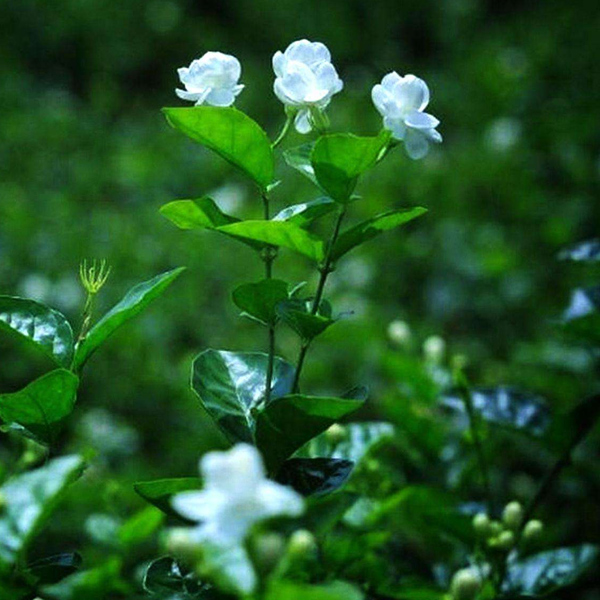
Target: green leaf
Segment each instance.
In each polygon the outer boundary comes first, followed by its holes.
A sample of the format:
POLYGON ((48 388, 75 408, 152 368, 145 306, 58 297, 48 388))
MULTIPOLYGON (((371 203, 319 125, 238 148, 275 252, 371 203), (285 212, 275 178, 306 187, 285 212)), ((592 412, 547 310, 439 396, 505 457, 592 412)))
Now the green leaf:
POLYGON ((55 583, 77 571, 81 566, 83 561, 81 556, 77 553, 64 553, 37 560, 29 564, 27 570, 27 575, 35 578, 36 585, 55 583))
POLYGON ((318 187, 321 187, 316 177, 314 169, 311 160, 311 155, 314 147, 314 143, 308 143, 297 147, 286 150, 283 154, 285 160, 288 165, 301 173, 318 187))
MULTIPOLYGON (((234 442, 240 441, 253 442, 257 409, 263 404, 265 397, 266 372, 268 357, 263 353, 239 353, 209 349, 197 356, 192 364, 192 389, 197 394, 205 408, 230 440, 234 442)), ((293 366, 279 358, 275 358, 271 392, 271 398, 276 399, 290 392, 293 384, 294 372, 293 366)))
POLYGON ((134 490, 145 500, 169 515, 178 515, 171 507, 170 502, 173 495, 185 491, 200 489, 202 485, 200 478, 180 478, 162 479, 150 481, 134 483, 134 490))
POLYGON ((139 511, 126 521, 120 528, 118 532, 118 538, 120 543, 125 546, 135 546, 145 541, 160 527, 164 520, 164 513, 151 505, 139 511))
POLYGON ((273 399, 257 416, 256 425, 256 444, 265 459, 268 471, 275 472, 285 460, 311 439, 328 428, 335 422, 344 416, 360 408, 365 400, 350 398, 318 397, 294 394, 273 399))
POLYGON ((448 598, 446 591, 435 588, 430 585, 424 584, 413 584, 395 585, 385 585, 377 589, 377 593, 389 600, 444 600, 448 598))
POLYGON ((152 279, 137 285, 130 289, 124 298, 107 313, 92 327, 85 338, 77 347, 73 364, 74 371, 80 369, 95 350, 113 334, 116 330, 139 314, 155 299, 162 294, 185 269, 185 267, 180 267, 157 276, 152 279))
POLYGON ((200 106, 189 108, 168 108, 162 109, 169 123, 195 141, 214 151, 226 160, 243 171, 264 190, 272 183, 274 174, 274 157, 270 142, 265 132, 254 120, 233 107, 200 106))
POLYGON ((248 220, 219 227, 215 230, 239 239, 260 242, 278 247, 285 247, 303 255, 318 263, 324 259, 324 241, 292 222, 280 221, 248 220))
MULTIPOLYGON (((517 390, 509 387, 500 386, 495 388, 476 388, 471 391, 471 396, 474 408, 485 421, 498 425, 524 431, 537 436, 542 435, 546 430, 550 421, 550 414, 548 406, 544 399, 534 394, 517 390)), ((461 415, 463 419, 462 428, 469 428, 464 402, 460 396, 452 394, 444 396, 441 402, 443 406, 461 415)))
POLYGON ((585 544, 580 546, 554 549, 530 556, 522 560, 509 562, 507 573, 503 588, 503 592, 508 595, 520 595, 530 597, 538 597, 545 596, 574 583, 597 566, 600 555, 600 546, 585 544))
POLYGON ((570 303, 563 315, 563 326, 566 332, 569 336, 581 341, 595 345, 600 345, 600 285, 591 287, 575 289, 572 293, 570 303))
POLYGON ((325 196, 303 203, 292 205, 284 209, 272 218, 273 221, 284 221, 293 223, 301 227, 307 227, 317 219, 331 213, 336 210, 337 205, 334 200, 325 196))
POLYGON ((74 347, 73 333, 70 325, 64 316, 59 312, 37 302, 27 299, 8 296, 0 296, 0 330, 4 330, 23 340, 29 345, 41 351, 60 366, 68 367, 72 359, 74 347))
POLYGON ((272 583, 268 589, 264 600, 364 600, 364 594, 356 587, 349 583, 341 581, 334 581, 326 584, 318 585, 312 585, 281 580, 272 583))
POLYGON ((316 178, 323 189, 334 199, 339 202, 345 203, 349 201, 356 186, 359 176, 374 165, 389 142, 390 135, 388 131, 384 131, 376 137, 360 137, 350 134, 333 134, 323 136, 316 142, 311 154, 311 161, 316 178))
POLYGON ((72 411, 75 403, 79 380, 73 373, 64 369, 58 369, 48 373, 34 381, 18 392, 0 395, 0 418, 7 424, 17 423, 36 439, 45 444, 50 444, 54 443, 64 421, 72 411))
POLYGON ((198 580, 194 573, 190 572, 173 559, 169 557, 162 557, 151 562, 147 568, 144 576, 143 585, 145 591, 152 595, 157 595, 163 597, 171 597, 170 594, 178 594, 177 598, 197 598, 201 597, 203 587, 198 580))
POLYGON ((385 231, 389 230, 409 222, 427 212, 427 209, 420 207, 415 207, 411 208, 397 209, 379 215, 365 221, 347 230, 340 235, 333 249, 332 256, 332 260, 335 262, 342 256, 357 246, 362 244, 376 237, 385 231))
POLYGON ((288 285, 283 281, 275 279, 266 279, 256 283, 243 284, 233 291, 232 298, 235 304, 245 315, 250 317, 265 325, 274 324, 278 317, 276 310, 277 305, 283 300, 288 299, 288 285))
POLYGON ((293 458, 285 461, 279 470, 276 479, 279 483, 293 487, 298 492, 305 496, 320 496, 328 494, 338 489, 347 481, 354 466, 353 462, 341 459, 319 458, 293 458))
POLYGON ((277 315, 305 341, 310 341, 322 333, 330 326, 336 322, 331 317, 331 313, 330 306, 326 303, 322 302, 319 313, 315 315, 311 314, 312 302, 310 299, 291 298, 282 301, 276 306, 277 315))
POLYGON ((81 475, 84 465, 81 457, 73 455, 51 460, 42 467, 10 478, 0 489, 6 504, 0 514, 0 561, 11 564, 18 560, 40 528, 48 518, 58 502, 66 487, 81 475))

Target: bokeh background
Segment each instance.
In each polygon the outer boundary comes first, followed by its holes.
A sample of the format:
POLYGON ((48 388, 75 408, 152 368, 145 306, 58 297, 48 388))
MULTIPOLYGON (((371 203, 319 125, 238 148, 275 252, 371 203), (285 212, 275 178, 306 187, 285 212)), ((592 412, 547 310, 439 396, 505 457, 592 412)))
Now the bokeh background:
MULTIPOLYGON (((594 357, 587 349, 567 343, 556 324, 573 289, 599 275, 556 259, 561 247, 597 235, 600 212, 600 78, 598 64, 600 15, 596 1, 386 0, 201 0, 3 0, 0 12, 0 293, 31 297, 57 307, 79 325, 83 297, 76 275, 82 258, 106 258, 114 269, 98 305, 107 310, 131 285, 173 267, 186 264, 188 271, 144 316, 117 334, 92 360, 86 373, 74 418, 59 451, 83 448, 95 452, 103 493, 81 494, 71 513, 74 540, 87 512, 126 511, 139 505, 128 489, 136 479, 194 474, 199 453, 224 442, 204 416, 187 385, 191 357, 207 347, 250 351, 264 347, 264 332, 240 318, 229 298, 234 285, 262 278, 261 261, 234 242, 212 235, 179 232, 157 213, 161 203, 210 193, 224 209, 243 217, 259 217, 262 207, 252 188, 226 164, 170 128, 159 111, 162 106, 183 104, 174 94, 176 70, 210 49, 234 54, 242 61, 244 90, 237 103, 274 135, 284 121, 283 108, 272 93, 271 55, 299 37, 326 42, 346 87, 330 106, 332 129, 374 135, 381 123, 370 101, 370 88, 391 69, 424 77, 432 90, 431 112, 440 118, 444 143, 417 163, 398 150, 361 184, 362 201, 351 209, 356 221, 392 207, 424 205, 429 215, 352 253, 333 275, 329 295, 336 309, 354 314, 324 335, 306 369, 306 389, 334 393, 364 382, 374 391, 368 416, 395 416, 386 406, 402 400, 407 367, 398 367, 399 355, 410 351, 417 358, 422 341, 431 334, 444 337, 449 355, 466 355, 472 380, 481 385, 511 384, 543 396, 555 411, 565 410, 595 388, 594 357), (386 335, 393 319, 405 319, 412 331, 411 350, 392 345, 386 335)), ((581 469, 555 503, 580 502, 584 509, 555 535, 575 538, 598 518, 597 443, 587 444, 581 469)), ((49 367, 8 340, 0 338, 0 390, 15 391, 49 367)), ((314 197, 310 185, 280 162, 287 181, 274 193, 275 208, 314 197)), ((533 473, 523 475, 518 458, 502 456, 518 490, 527 492, 552 455, 529 456, 533 473)), ((283 254, 275 273, 289 280, 315 282, 308 264, 283 254)), ((279 353, 293 359, 296 349, 292 336, 281 337, 279 353)), ((303 142, 297 134, 286 145, 303 142)))

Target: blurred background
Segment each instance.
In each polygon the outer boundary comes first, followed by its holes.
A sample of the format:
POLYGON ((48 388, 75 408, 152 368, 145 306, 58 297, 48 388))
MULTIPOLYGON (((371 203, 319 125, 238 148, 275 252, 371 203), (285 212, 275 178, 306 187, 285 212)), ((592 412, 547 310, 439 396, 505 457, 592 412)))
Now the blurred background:
MULTIPOLYGON (((129 488, 135 479, 193 475, 199 453, 224 442, 202 414, 187 384, 191 358, 202 349, 256 350, 265 347, 264 331, 241 319, 229 298, 233 286, 262 278, 262 266, 255 255, 216 235, 179 232, 157 213, 160 205, 173 199, 212 195, 224 210, 246 218, 261 215, 260 199, 231 167, 167 126, 159 108, 185 104, 175 96, 176 70, 211 49, 236 55, 242 63, 244 90, 236 103, 274 136, 284 122, 283 108, 272 93, 271 55, 301 37, 327 44, 346 87, 329 106, 333 130, 375 135, 381 121, 370 100, 370 88, 391 70, 422 76, 431 88, 430 112, 440 118, 444 143, 415 163, 399 149, 361 183, 362 201, 352 206, 352 219, 358 220, 393 207, 424 205, 428 215, 351 253, 334 274, 327 292, 337 311, 354 313, 321 337, 306 368, 306 390, 337 394, 361 382, 373 389, 368 417, 399 418, 392 408, 406 396, 407 352, 415 361, 427 336, 444 338, 447 355, 466 355, 472 380, 479 385, 513 385, 541 395, 556 412, 567 409, 593 389, 595 377, 591 352, 564 340, 556 324, 575 286, 591 282, 598 273, 556 260, 561 247, 598 235, 600 171, 598 36, 600 16, 595 1, 494 2, 481 0, 417 0, 368 2, 361 0, 127 0, 3 0, 0 12, 0 293, 36 298, 66 313, 78 328, 83 298, 76 273, 82 258, 106 258, 114 269, 99 301, 99 312, 110 307, 134 284, 181 264, 190 269, 145 315, 119 332, 92 360, 86 371, 76 413, 59 450, 88 449, 99 457, 96 475, 105 483, 103 495, 81 494, 70 517, 75 521, 91 511, 104 511, 117 495, 126 507, 138 505, 129 488), (397 318, 409 324, 411 341, 402 346, 388 340, 388 324, 397 318)), ((49 367, 0 337, 0 391, 15 391, 49 367)), ((590 443, 585 456, 590 471, 575 479, 562 501, 589 499, 583 514, 597 521, 598 473, 592 474, 598 444, 590 443)), ((274 192, 275 209, 316 196, 310 185, 279 161, 287 182, 274 192)), ((274 272, 289 281, 316 283, 308 265, 284 253, 274 272)), ((528 494, 535 476, 521 473, 518 460, 504 458, 518 489, 528 494)), ((297 350, 293 337, 282 335, 278 353, 293 360, 297 350)), ((567 524, 557 536, 578 533, 567 524)), ((304 142, 295 133, 285 146, 304 142)))

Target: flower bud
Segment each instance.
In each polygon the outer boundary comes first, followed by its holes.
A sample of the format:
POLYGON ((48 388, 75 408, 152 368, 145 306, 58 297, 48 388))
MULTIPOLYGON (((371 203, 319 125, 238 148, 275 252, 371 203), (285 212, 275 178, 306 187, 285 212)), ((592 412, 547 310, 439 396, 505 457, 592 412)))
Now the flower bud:
POLYGON ((1 491, 0 494, 0 512, 3 510, 6 505, 6 499, 3 493, 1 491))
POLYGON ((451 594, 453 600, 474 600, 481 589, 481 579, 473 569, 469 568, 459 570, 455 573, 452 579, 450 588, 451 594))
POLYGON ((523 535, 524 539, 528 541, 532 541, 540 537, 544 528, 543 523, 539 520, 535 519, 527 522, 525 526, 523 531, 523 535))
POLYGON ((474 529, 478 536, 485 538, 491 533, 491 522, 487 514, 482 512, 475 515, 472 520, 472 524, 474 529))
POLYGON ((523 518, 523 508, 519 502, 513 501, 506 505, 503 512, 502 518, 503 522, 508 529, 515 531, 521 526, 523 518))
POLYGON ((409 325, 405 321, 399 320, 394 320, 388 325, 387 332, 390 341, 399 346, 405 346, 411 341, 411 331, 409 325))
POLYGON ((491 548, 495 548, 500 550, 507 551, 511 549, 514 545, 515 541, 515 537, 513 532, 509 531, 503 531, 497 536, 489 540, 488 544, 491 548))
POLYGON ((299 530, 296 530, 290 537, 288 545, 288 550, 290 554, 299 557, 303 557, 315 551, 317 546, 314 535, 310 531, 303 529, 299 530))
POLYGON ((335 423, 327 429, 325 434, 327 441, 333 444, 338 444, 346 439, 347 433, 345 427, 339 424, 335 423))
POLYGON ((423 344, 423 351, 425 358, 434 363, 440 364, 445 356, 446 343, 442 337, 433 335, 427 338, 423 344))
POLYGON ((503 530, 503 528, 500 522, 495 520, 490 522, 490 535, 498 536, 503 530))
POLYGON ((166 535, 165 546, 168 553, 186 560, 196 560, 200 555, 200 549, 198 543, 191 534, 191 530, 187 528, 180 527, 169 529, 166 535))
POLYGON ((264 573, 268 573, 274 569, 284 552, 284 539, 282 535, 274 532, 270 532, 257 536, 253 541, 252 554, 260 571, 264 573))

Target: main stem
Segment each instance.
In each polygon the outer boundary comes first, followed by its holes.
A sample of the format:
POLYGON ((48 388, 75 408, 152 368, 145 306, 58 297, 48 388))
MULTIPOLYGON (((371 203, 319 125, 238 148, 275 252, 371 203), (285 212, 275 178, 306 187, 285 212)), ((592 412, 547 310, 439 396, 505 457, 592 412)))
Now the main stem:
MULTIPOLYGON (((271 396, 271 391, 274 367, 275 343, 275 323, 268 323, 268 352, 267 367, 265 381, 265 404, 269 404, 271 396)), ((265 279, 272 279, 272 264, 274 259, 274 255, 270 251, 266 251, 263 255, 263 259, 265 266, 265 279)), ((262 195, 264 211, 264 219, 268 221, 270 217, 269 199, 267 193, 263 191, 262 195)))
MULTIPOLYGON (((328 246, 326 257, 324 262, 320 267, 320 276, 316 292, 313 301, 310 314, 317 315, 321 303, 327 279, 332 270, 333 256, 333 249, 339 236, 342 222, 346 213, 346 205, 342 205, 339 212, 328 246)), ((294 393, 299 392, 299 386, 300 376, 311 341, 309 340, 304 340, 300 350, 296 366, 294 380, 292 388, 294 393)))

